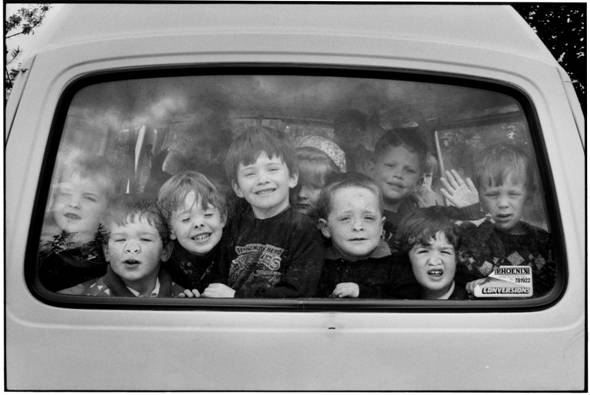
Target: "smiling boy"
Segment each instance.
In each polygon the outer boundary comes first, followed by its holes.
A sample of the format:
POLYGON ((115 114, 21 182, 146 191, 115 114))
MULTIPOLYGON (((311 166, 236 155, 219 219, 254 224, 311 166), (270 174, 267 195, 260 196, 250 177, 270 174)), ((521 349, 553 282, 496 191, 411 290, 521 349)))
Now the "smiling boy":
POLYGON ((155 203, 150 200, 131 195, 122 195, 114 200, 108 209, 104 223, 106 233, 103 246, 105 257, 109 264, 106 275, 97 279, 91 280, 59 292, 65 294, 90 296, 175 297, 182 293, 183 289, 173 282, 165 271, 160 269, 161 263, 169 258, 171 249, 168 243, 168 230, 164 219, 155 203))
POLYGON ((225 162, 226 174, 236 195, 250 206, 230 218, 227 227, 227 239, 223 246, 224 256, 219 273, 222 273, 223 282, 215 283, 206 288, 202 296, 209 297, 266 297, 271 298, 311 296, 315 294, 323 260, 321 237, 310 218, 294 210, 289 203, 290 190, 298 184, 298 169, 294 150, 283 136, 260 129, 252 129, 244 132, 231 143, 225 162))
POLYGON ((158 204, 170 227, 170 237, 173 242, 173 250, 171 258, 165 263, 165 267, 171 274, 174 281, 191 290, 194 296, 199 296, 209 284, 214 280, 216 264, 220 258, 220 250, 219 245, 227 219, 227 209, 225 199, 214 184, 204 175, 195 171, 184 171, 175 175, 166 181, 159 190, 158 199, 158 204))

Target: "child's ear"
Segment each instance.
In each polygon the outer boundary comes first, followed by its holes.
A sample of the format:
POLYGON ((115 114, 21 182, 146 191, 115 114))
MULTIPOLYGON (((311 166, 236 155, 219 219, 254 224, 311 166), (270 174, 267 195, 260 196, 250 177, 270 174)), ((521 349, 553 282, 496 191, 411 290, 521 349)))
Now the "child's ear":
POLYGON ((166 262, 170 258, 173 248, 173 243, 169 242, 167 242, 163 247, 160 258, 162 262, 166 262))
POLYGON ((232 188, 236 195, 241 198, 244 198, 244 196, 241 190, 241 189, 237 183, 237 182, 234 181, 230 184, 232 184, 232 188))
POLYGON ((296 187, 298 183, 298 172, 292 172, 294 173, 290 175, 289 180, 289 188, 291 189, 296 187))
POLYGON ((176 236, 174 231, 171 227, 170 230, 170 239, 172 240, 176 240, 177 238, 177 236, 176 236))
POLYGON ((323 236, 327 238, 330 238, 331 236, 327 221, 325 219, 321 218, 320 218, 318 222, 318 226, 323 236))

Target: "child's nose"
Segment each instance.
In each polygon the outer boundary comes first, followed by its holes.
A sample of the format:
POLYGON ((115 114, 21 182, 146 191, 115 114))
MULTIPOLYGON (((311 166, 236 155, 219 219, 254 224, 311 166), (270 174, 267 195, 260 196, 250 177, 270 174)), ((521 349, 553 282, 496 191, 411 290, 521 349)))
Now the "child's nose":
POLYGON ((356 231, 361 231, 364 229, 364 225, 362 220, 360 219, 356 219, 358 220, 354 220, 352 226, 353 224, 353 230, 356 231))
POLYGON ((125 252, 130 253, 139 253, 140 251, 140 244, 134 241, 128 241, 125 246, 125 252))
POLYGON ((70 198, 68 206, 69 205, 70 207, 79 208, 80 206, 80 197, 76 195, 72 195, 70 198))

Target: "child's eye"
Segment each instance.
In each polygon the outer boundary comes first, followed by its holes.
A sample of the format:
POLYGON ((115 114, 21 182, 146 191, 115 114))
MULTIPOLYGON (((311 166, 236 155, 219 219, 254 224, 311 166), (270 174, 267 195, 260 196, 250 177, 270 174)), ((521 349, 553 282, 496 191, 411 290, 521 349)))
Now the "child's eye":
POLYGON ((417 255, 418 254, 425 254, 429 252, 429 250, 425 248, 420 248, 415 251, 417 255))
POLYGON ((91 195, 85 195, 84 198, 89 201, 93 202, 97 202, 98 199, 95 196, 91 195))
POLYGON ((509 195, 511 197, 518 197, 522 195, 522 193, 518 192, 510 192, 509 195))
POLYGON ((336 219, 340 222, 344 222, 349 221, 351 217, 349 216, 342 216, 344 217, 339 217, 336 219))
POLYGON ((147 237, 144 237, 140 238, 141 241, 146 242, 151 242, 154 240, 152 239, 147 237))
POLYGON ((205 218, 209 218, 213 217, 214 214, 211 212, 208 212, 204 213, 204 216, 205 218))
POLYGON ((445 249, 441 251, 442 254, 447 255, 454 255, 454 251, 450 249, 445 249))
POLYGON ((417 172, 417 170, 412 168, 406 168, 405 171, 410 174, 416 174, 417 172))
POLYGON ((485 193, 484 196, 488 198, 497 198, 499 194, 496 192, 488 192, 490 193, 485 193))
POLYGON ((180 221, 183 223, 187 223, 190 222, 190 217, 183 217, 181 219, 180 217, 180 221))
POLYGON ((123 238, 116 238, 112 241, 118 243, 126 242, 125 241, 127 240, 123 238))
POLYGON ((373 216, 366 216, 365 215, 364 220, 372 222, 373 221, 377 218, 373 216))

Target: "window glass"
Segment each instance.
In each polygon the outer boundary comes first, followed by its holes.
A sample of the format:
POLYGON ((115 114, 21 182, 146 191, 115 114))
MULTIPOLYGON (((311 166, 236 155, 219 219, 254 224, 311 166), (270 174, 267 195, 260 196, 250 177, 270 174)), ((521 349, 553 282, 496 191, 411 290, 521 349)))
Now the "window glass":
POLYGON ((555 237, 551 235, 546 192, 539 176, 538 155, 525 109, 513 93, 497 87, 451 80, 418 80, 327 75, 244 75, 178 75, 114 80, 87 84, 74 93, 65 114, 45 211, 35 275, 45 289, 61 295, 193 298, 199 302, 221 298, 289 299, 318 298, 327 303, 365 299, 393 301, 441 299, 464 300, 528 300, 545 295, 557 285, 558 266, 554 259, 555 237))

